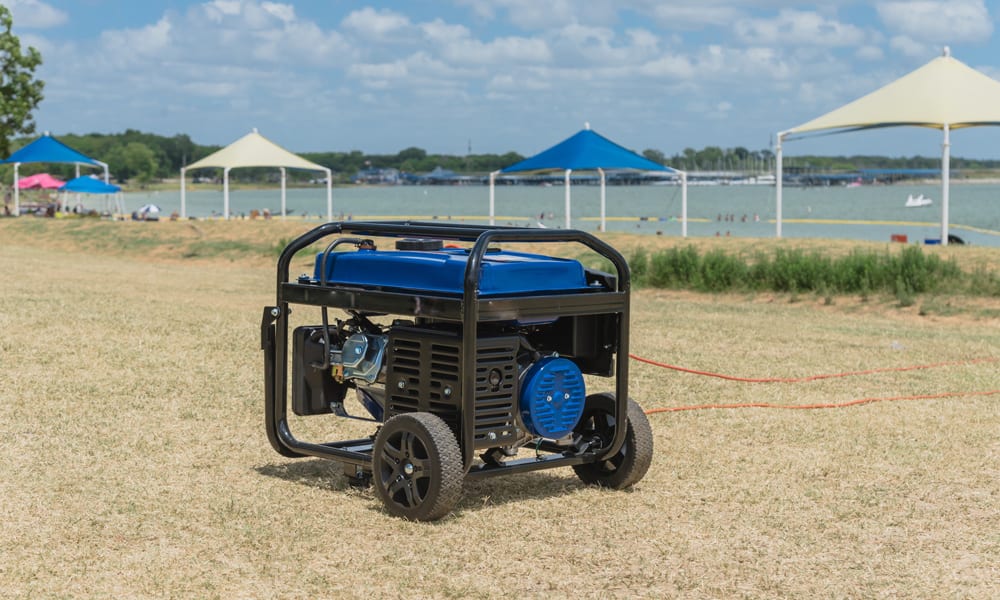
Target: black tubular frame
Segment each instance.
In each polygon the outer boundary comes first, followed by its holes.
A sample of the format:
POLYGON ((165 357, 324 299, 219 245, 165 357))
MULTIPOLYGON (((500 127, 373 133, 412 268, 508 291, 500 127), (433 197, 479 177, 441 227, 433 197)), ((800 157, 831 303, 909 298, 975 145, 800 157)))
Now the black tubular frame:
POLYGON ((297 440, 289 429, 287 400, 288 376, 289 305, 296 304, 448 320, 463 324, 461 433, 459 441, 466 472, 471 477, 532 470, 604 460, 618 452, 625 440, 627 415, 630 284, 628 264, 619 252, 601 240, 583 231, 400 221, 360 222, 351 221, 324 223, 288 243, 277 261, 276 305, 265 307, 261 325, 261 343, 265 360, 265 423, 268 439, 276 451, 287 457, 319 456, 370 470, 372 439, 314 443, 297 440), (613 439, 604 452, 586 451, 580 453, 544 443, 539 448, 559 454, 475 466, 474 421, 477 326, 479 322, 617 313, 618 319, 615 364, 616 427, 613 439), (330 235, 347 234, 357 237, 427 238, 474 243, 468 256, 462 295, 424 292, 398 292, 337 284, 319 285, 288 280, 290 263, 296 254, 330 235), (609 291, 479 298, 480 267, 489 245, 501 242, 581 243, 612 263, 616 269, 617 289, 609 291))

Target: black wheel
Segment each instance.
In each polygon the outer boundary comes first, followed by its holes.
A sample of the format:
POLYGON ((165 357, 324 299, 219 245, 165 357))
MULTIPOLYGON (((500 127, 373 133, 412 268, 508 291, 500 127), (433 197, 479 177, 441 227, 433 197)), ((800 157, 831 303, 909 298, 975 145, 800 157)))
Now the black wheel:
MULTIPOLYGON (((573 466, 578 477, 585 483, 615 489, 625 489, 642 479, 651 464, 653 453, 653 435, 648 419, 639 405, 629 398, 627 409, 627 431, 624 443, 617 453, 602 461, 573 466)), ((616 427, 615 396, 610 393, 591 394, 587 397, 583 414, 574 431, 585 439, 593 440, 596 447, 605 447, 610 444, 616 427)))
POLYGON ((383 425, 376 436, 373 448, 373 482, 377 494, 391 514, 411 520, 430 521, 443 517, 456 505, 461 496, 464 473, 463 463, 457 441, 452 431, 442 419, 430 413, 405 413, 394 416, 383 425))

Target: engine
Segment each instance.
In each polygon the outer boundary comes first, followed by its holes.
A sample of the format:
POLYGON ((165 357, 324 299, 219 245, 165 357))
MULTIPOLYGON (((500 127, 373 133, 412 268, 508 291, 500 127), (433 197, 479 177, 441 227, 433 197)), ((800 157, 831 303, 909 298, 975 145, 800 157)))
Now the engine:
MULTIPOLYGON (((298 415, 333 413, 348 417, 343 402, 352 388, 359 402, 375 420, 382 421, 404 412, 429 411, 444 419, 458 434, 463 395, 462 358, 465 352, 460 325, 398 321, 383 329, 360 314, 350 319, 336 324, 298 327, 293 332, 292 409, 298 415)), ((475 397, 474 444, 480 448, 515 448, 539 437, 556 441, 569 437, 582 415, 586 394, 583 369, 602 373, 611 369, 607 348, 590 348, 587 340, 597 337, 592 330, 609 325, 598 319, 577 317, 566 323, 555 322, 529 325, 510 323, 480 330, 475 351, 475 388, 468 392, 475 397)))

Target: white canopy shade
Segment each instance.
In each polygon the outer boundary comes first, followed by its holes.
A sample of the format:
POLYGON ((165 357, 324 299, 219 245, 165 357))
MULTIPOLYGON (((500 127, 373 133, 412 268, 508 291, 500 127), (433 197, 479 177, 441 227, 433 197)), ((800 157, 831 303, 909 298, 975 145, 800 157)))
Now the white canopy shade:
POLYGON ((950 56, 950 51, 946 47, 943 54, 925 65, 873 92, 840 108, 777 135, 776 155, 777 237, 781 237, 782 183, 782 143, 786 137, 794 134, 837 129, 848 131, 893 126, 919 126, 943 130, 941 244, 947 244, 950 176, 950 130, 977 126, 1000 125, 1000 83, 950 56))
POLYGON ((281 171, 281 215, 286 217, 286 168, 291 168, 325 172, 327 188, 327 219, 332 221, 332 173, 330 169, 309 161, 286 150, 263 136, 254 128, 251 132, 228 146, 212 154, 181 169, 181 216, 186 219, 186 186, 185 175, 187 170, 203 168, 222 168, 224 172, 224 218, 228 219, 230 215, 229 206, 229 188, 228 183, 229 171, 234 168, 259 167, 278 167, 281 171))

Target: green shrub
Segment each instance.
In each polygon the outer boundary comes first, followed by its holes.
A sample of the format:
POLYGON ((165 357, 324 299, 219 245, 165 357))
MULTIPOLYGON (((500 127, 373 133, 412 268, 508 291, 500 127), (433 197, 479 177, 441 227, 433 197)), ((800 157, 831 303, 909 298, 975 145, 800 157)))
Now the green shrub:
POLYGON ((655 253, 650 260, 648 279, 651 286, 663 288, 684 288, 697 289, 699 270, 700 257, 697 249, 692 246, 687 246, 683 248, 672 248, 655 253))
POLYGON ((631 257, 628 261, 632 285, 641 286, 647 284, 648 268, 649 260, 648 253, 645 248, 639 246, 634 249, 631 257))
POLYGON ((980 265, 976 267, 972 273, 968 276, 968 283, 967 288, 969 292, 975 295, 994 297, 1000 297, 1000 274, 995 272, 989 271, 980 265))
POLYGON ((650 255, 641 247, 634 250, 631 262, 633 282, 660 288, 685 289, 713 292, 738 291, 771 291, 792 293, 815 292, 831 304, 833 294, 859 294, 864 299, 875 293, 894 295, 902 307, 914 305, 916 295, 940 291, 960 291, 983 296, 1000 296, 1000 275, 979 266, 973 273, 964 273, 954 260, 945 260, 935 254, 926 254, 917 246, 905 247, 898 253, 855 250, 847 255, 833 259, 816 252, 807 253, 801 250, 778 248, 773 253, 757 252, 749 256, 736 256, 719 249, 708 251, 703 257, 693 245, 662 250, 650 255))
POLYGON ((832 288, 836 291, 848 293, 860 293, 865 294, 870 292, 882 282, 877 282, 878 272, 878 258, 874 253, 855 250, 848 255, 839 259, 836 263, 833 275, 832 288))
POLYGON ((745 288, 747 283, 748 267, 742 259, 730 255, 720 250, 714 250, 707 253, 700 262, 700 273, 699 290, 704 291, 718 292, 745 288))

